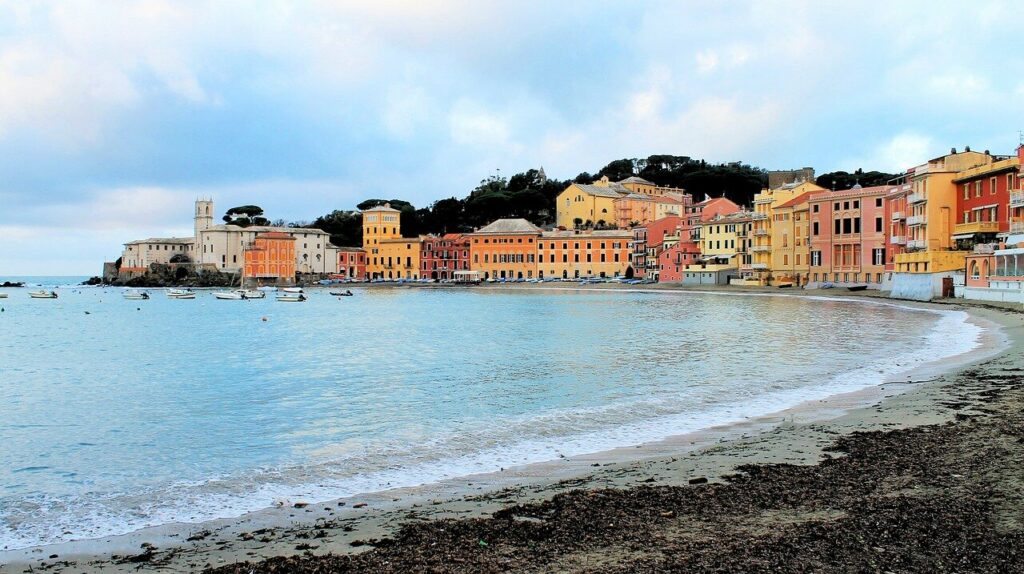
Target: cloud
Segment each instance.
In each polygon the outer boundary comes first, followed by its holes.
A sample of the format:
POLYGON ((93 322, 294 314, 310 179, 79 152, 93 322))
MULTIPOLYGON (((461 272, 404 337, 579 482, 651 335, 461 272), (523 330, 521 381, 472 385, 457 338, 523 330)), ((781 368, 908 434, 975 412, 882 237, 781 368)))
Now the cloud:
POLYGON ((903 132, 879 143, 867 151, 866 156, 848 159, 842 162, 843 167, 836 168, 848 171, 853 171, 859 168, 867 170, 878 170, 890 173, 901 173, 914 166, 923 163, 939 154, 931 138, 923 135, 911 132, 903 132))

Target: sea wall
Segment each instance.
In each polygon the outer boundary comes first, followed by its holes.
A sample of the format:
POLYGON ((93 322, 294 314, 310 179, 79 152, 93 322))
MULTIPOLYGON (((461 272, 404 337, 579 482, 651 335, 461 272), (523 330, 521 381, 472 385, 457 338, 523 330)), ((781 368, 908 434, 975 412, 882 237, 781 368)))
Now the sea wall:
POLYGON ((890 294, 892 298, 927 301, 942 295, 942 279, 954 276, 950 271, 942 273, 893 273, 892 286, 890 294))

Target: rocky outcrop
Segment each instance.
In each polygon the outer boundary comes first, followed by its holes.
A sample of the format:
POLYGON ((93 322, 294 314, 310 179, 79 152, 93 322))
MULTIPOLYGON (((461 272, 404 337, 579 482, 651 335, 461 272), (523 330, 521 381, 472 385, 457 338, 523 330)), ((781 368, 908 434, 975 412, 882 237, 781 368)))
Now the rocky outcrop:
POLYGON ((119 278, 111 284, 132 287, 227 287, 238 284, 238 277, 233 275, 189 264, 152 264, 148 270, 142 275, 128 278, 119 278))

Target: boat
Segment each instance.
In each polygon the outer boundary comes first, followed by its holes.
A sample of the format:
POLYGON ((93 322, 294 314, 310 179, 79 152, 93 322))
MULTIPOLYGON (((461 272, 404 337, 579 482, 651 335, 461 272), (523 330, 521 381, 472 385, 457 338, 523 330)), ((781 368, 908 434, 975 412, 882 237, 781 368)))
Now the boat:
POLYGON ((167 297, 173 299, 195 299, 195 294, 192 290, 172 289, 167 292, 167 297))
POLYGON ((41 290, 39 291, 34 291, 29 293, 31 298, 42 299, 54 299, 58 298, 57 292, 51 291, 41 290))
POLYGON ((246 299, 261 299, 265 298, 266 294, 265 292, 257 289, 239 289, 238 292, 242 293, 246 299))
POLYGON ((869 287, 865 284, 866 285, 857 285, 849 286, 847 289, 850 291, 861 291, 865 290, 869 287))
POLYGON ((0 298, 8 298, 8 294, 6 293, 0 293, 0 298))
POLYGON ((238 291, 218 292, 214 292, 214 298, 222 300, 246 300, 246 298, 243 291, 237 290, 238 291))
POLYGON ((307 300, 306 296, 302 293, 290 293, 282 295, 278 295, 276 299, 280 302, 304 302, 307 300))
POLYGON ((300 294, 304 292, 302 287, 284 287, 286 288, 281 288, 280 290, 286 293, 296 294, 300 294))
POLYGON ((123 298, 130 300, 148 300, 151 296, 146 292, 127 291, 123 293, 123 298))
POLYGON ((347 290, 343 292, 333 291, 329 292, 331 296, 336 296, 340 297, 345 296, 353 296, 353 293, 349 290, 347 290))

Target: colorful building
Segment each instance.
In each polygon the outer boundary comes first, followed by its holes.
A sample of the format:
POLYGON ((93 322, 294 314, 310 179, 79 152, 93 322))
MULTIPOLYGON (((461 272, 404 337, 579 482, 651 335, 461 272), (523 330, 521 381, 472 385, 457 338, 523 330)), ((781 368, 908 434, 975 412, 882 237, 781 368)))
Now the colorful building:
POLYGON ((561 193, 556 197, 556 225, 568 229, 611 225, 615 223, 615 209, 614 200, 629 194, 630 190, 617 183, 610 182, 606 176, 592 184, 571 184, 561 193))
MULTIPOLYGON (((811 181, 798 178, 794 181, 787 183, 775 188, 766 188, 754 197, 753 232, 753 245, 748 249, 752 254, 752 262, 743 270, 763 285, 774 283, 773 257, 774 239, 774 208, 806 193, 827 191, 811 181)), ((794 172, 776 172, 795 176, 808 173, 808 167, 794 172)))
POLYGON ((622 229, 645 225, 650 222, 672 215, 683 215, 687 209, 690 196, 671 194, 655 196, 638 193, 631 193, 613 200, 615 215, 614 224, 622 229))
POLYGON ((636 227, 631 230, 633 235, 631 242, 631 261, 635 276, 641 278, 646 278, 647 264, 647 237, 648 235, 646 227, 636 227))
POLYGON ((390 207, 390 204, 385 204, 362 211, 362 234, 363 248, 366 254, 366 271, 368 279, 388 279, 411 278, 415 272, 418 276, 419 258, 418 241, 404 239, 401 235, 400 211, 390 207), (415 241, 417 245, 413 256, 412 248, 415 241))
POLYGON ((848 190, 814 193, 809 197, 810 217, 810 285, 819 285, 826 282, 856 284, 867 284, 873 288, 882 288, 888 259, 889 231, 894 223, 889 200, 893 186, 876 186, 864 188, 858 185, 848 190))
POLYGON ((630 244, 634 234, 629 230, 598 230, 590 231, 568 230, 543 232, 536 244, 538 278, 622 277, 632 275, 630 259, 630 244))
POLYGON ((953 235, 953 239, 957 250, 972 250, 976 244, 993 243, 1006 238, 1009 234, 1011 209, 1010 204, 1010 191, 1016 189, 1016 180, 1020 165, 1020 159, 1015 155, 999 159, 987 164, 971 168, 957 173, 953 181, 957 188, 956 199, 957 207, 955 212, 957 219, 953 235))
POLYGON ((364 249, 352 247, 338 247, 338 273, 342 278, 357 281, 365 281, 367 278, 366 263, 366 253, 364 249))
POLYGON ((889 213, 890 223, 887 240, 886 259, 884 270, 882 290, 890 290, 897 256, 905 252, 908 238, 907 214, 909 210, 908 197, 911 190, 911 185, 905 182, 905 178, 900 178, 895 185, 890 187, 885 198, 886 212, 889 213))
POLYGON ((682 282, 687 267, 699 262, 701 255, 699 245, 687 236, 683 236, 675 243, 662 250, 658 257, 659 266, 658 281, 664 283, 677 283, 682 282))
POLYGON ((122 279, 128 279, 145 273, 153 263, 167 264, 173 261, 192 262, 194 238, 172 238, 154 238, 132 241, 124 244, 119 273, 122 279))
POLYGON ((541 229, 524 219, 500 219, 465 236, 471 241, 470 252, 472 270, 481 271, 483 280, 494 279, 522 279, 537 277, 537 243, 542 233, 541 229))
POLYGON ((451 233, 440 236, 425 236, 421 238, 421 249, 420 264, 422 277, 442 281, 454 280, 454 271, 465 271, 470 270, 470 253, 471 243, 469 238, 462 234, 451 233))
POLYGON ((293 284, 296 276, 296 238, 286 233, 280 232, 266 232, 256 235, 253 241, 244 247, 244 277, 247 284, 281 284, 288 285, 293 284))
POLYGON ((960 172, 994 163, 991 155, 968 150, 959 153, 955 150, 908 170, 907 181, 911 187, 907 196, 907 240, 906 251, 895 256, 891 295, 900 298, 926 300, 938 295, 953 296, 953 273, 964 269, 968 252, 955 250, 953 235, 957 217, 957 194, 961 189, 953 181, 960 172))

